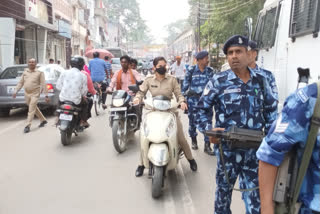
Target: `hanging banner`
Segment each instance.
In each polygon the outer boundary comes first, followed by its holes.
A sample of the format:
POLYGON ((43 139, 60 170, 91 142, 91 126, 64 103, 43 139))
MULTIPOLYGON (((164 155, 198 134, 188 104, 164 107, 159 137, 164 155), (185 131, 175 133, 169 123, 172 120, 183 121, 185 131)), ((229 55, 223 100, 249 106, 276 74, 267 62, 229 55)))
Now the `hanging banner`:
POLYGON ((30 16, 37 18, 38 18, 38 0, 29 0, 28 11, 30 16))

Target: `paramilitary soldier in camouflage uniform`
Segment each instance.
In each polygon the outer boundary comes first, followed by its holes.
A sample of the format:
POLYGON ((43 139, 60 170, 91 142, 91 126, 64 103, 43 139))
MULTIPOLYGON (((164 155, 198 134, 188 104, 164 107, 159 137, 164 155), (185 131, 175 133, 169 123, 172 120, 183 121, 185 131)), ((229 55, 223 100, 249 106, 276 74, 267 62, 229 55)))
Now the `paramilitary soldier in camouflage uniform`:
MULTIPOLYGON (((267 86, 264 90, 262 82, 265 77, 249 67, 248 39, 242 36, 236 35, 227 40, 224 46, 224 52, 227 56, 231 69, 214 75, 208 83, 198 104, 200 121, 199 128, 203 131, 212 129, 211 120, 207 113, 214 105, 216 116, 215 130, 228 131, 234 125, 240 128, 255 130, 262 130, 274 121, 277 118, 264 117, 263 113, 273 115, 277 111, 276 107, 268 109, 264 108, 265 101, 273 96, 264 96, 263 91, 267 94, 272 93, 267 86)), ((216 149, 221 142, 222 154, 218 150, 217 155, 216 190, 215 197, 215 214, 231 214, 230 206, 233 188, 239 175, 240 189, 250 189, 258 186, 258 162, 255 149, 232 149, 222 140, 210 137, 210 141, 215 144, 216 149), (226 178, 225 171, 229 179, 226 178), (223 157, 224 161, 220 158, 223 157)), ((260 200, 258 188, 250 191, 245 191, 241 194, 245 204, 247 214, 260 214, 260 200)), ((275 98, 274 100, 267 100, 268 103, 277 102, 275 98)))
MULTIPOLYGON (((269 103, 265 102, 264 104, 266 109, 271 108, 276 108, 278 103, 279 102, 273 102, 274 100, 278 100, 278 91, 276 83, 275 78, 272 72, 268 70, 262 68, 256 64, 256 60, 258 55, 258 50, 257 43, 253 41, 249 41, 248 45, 250 49, 249 54, 250 52, 249 63, 249 67, 256 70, 254 71, 264 76, 265 77, 265 81, 263 82, 263 86, 265 87, 269 87, 268 91, 272 92, 268 94, 264 94, 264 96, 270 96, 272 97, 264 100, 266 101, 271 101, 271 103, 269 103)), ((269 117, 271 118, 265 120, 272 120, 277 117, 276 116, 277 112, 274 112, 275 115, 269 113, 265 114, 264 113, 264 118, 269 117)), ((266 124, 266 130, 270 129, 270 127, 268 127, 272 124, 266 124)))
MULTIPOLYGON (((259 166, 259 180, 261 199, 261 208, 262 214, 274 214, 272 197, 278 167, 284 158, 285 154, 293 148, 297 149, 298 164, 300 163, 302 158, 303 152, 305 148, 310 128, 311 117, 313 114, 317 97, 317 84, 314 83, 305 87, 290 95, 286 101, 281 115, 272 126, 267 136, 263 141, 257 153, 257 156, 260 161, 259 166)), ((302 214, 311 214, 320 213, 320 134, 318 133, 317 139, 306 174, 304 178, 298 201, 302 203, 299 213, 302 214)))
MULTIPOLYGON (((214 73, 212 69, 208 65, 209 61, 208 56, 208 51, 200 51, 196 56, 197 61, 197 65, 193 66, 190 66, 185 76, 182 89, 182 93, 187 96, 188 107, 189 129, 189 135, 192 139, 192 149, 198 149, 197 140, 197 133, 196 129, 197 121, 197 109, 194 107, 197 105, 201 95, 205 87, 208 82, 212 77, 214 73)), ((214 153, 210 147, 209 137, 204 137, 205 144, 204 151, 210 155, 214 155, 214 153)), ((212 108, 209 113, 208 113, 212 119, 213 113, 212 108)))

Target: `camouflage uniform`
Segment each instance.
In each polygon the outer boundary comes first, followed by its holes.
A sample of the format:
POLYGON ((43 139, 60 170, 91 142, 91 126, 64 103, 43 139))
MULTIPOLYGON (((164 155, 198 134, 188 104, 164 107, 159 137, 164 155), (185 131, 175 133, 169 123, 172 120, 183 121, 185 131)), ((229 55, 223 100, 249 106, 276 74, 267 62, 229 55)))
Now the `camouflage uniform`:
MULTIPOLYGON (((265 77, 252 69, 248 68, 250 72, 250 79, 246 84, 230 69, 224 72, 216 74, 208 83, 198 104, 199 112, 199 130, 203 131, 212 129, 212 118, 209 117, 208 112, 214 105, 216 122, 215 127, 220 127, 229 130, 232 125, 242 128, 257 130, 261 130, 265 127, 270 127, 276 116, 277 108, 277 100, 271 96, 270 87, 264 86, 263 81, 266 81, 265 77)), ((215 201, 215 214, 231 214, 230 206, 231 202, 232 190, 238 176, 239 176, 240 188, 246 189, 258 186, 258 160, 256 156, 256 150, 252 149, 230 149, 222 140, 223 155, 227 172, 230 179, 228 184, 226 180, 223 166, 220 157, 220 152, 217 150, 216 194, 215 201)), ((254 190, 241 193, 246 206, 246 213, 260 213, 260 199, 258 190, 254 190)))
MULTIPOLYGON (((298 162, 300 163, 309 133, 311 117, 313 113, 317 97, 317 84, 311 84, 297 91, 289 96, 285 102, 281 115, 272 126, 267 136, 263 141, 257 153, 258 159, 269 164, 276 166, 280 165, 286 153, 293 148, 297 148, 297 152, 298 162)), ((301 214, 310 214, 314 211, 320 212, 320 134, 318 134, 317 139, 309 165, 302 186, 298 200, 298 202, 302 202, 302 206, 299 212, 301 214)))
MULTIPOLYGON (((263 84, 265 88, 269 88, 267 90, 271 93, 264 93, 264 96, 269 97, 265 100, 267 101, 271 100, 271 103, 269 103, 265 102, 264 104, 266 109, 272 109, 277 107, 278 102, 274 102, 272 101, 275 100, 279 101, 278 100, 278 91, 274 75, 271 72, 256 65, 255 72, 260 74, 264 76, 265 78, 263 84)), ((263 115, 266 117, 270 117, 269 119, 267 118, 267 120, 274 120, 275 117, 276 119, 277 112, 272 112, 272 114, 267 114, 263 115)), ((267 123, 265 128, 266 133, 270 129, 270 125, 273 123, 267 123)))
MULTIPOLYGON (((189 130, 189 135, 191 138, 197 136, 196 128, 197 122, 197 111, 195 107, 197 105, 201 95, 205 87, 208 82, 213 76, 214 72, 213 71, 210 67, 206 67, 204 71, 202 73, 197 65, 194 66, 190 66, 187 72, 183 83, 182 91, 183 95, 188 89, 194 91, 198 96, 187 97, 188 109, 189 127, 188 132, 189 130)), ((213 112, 211 108, 209 115, 211 119, 213 116, 213 112)), ((203 139, 207 142, 209 141, 208 136, 203 139)))

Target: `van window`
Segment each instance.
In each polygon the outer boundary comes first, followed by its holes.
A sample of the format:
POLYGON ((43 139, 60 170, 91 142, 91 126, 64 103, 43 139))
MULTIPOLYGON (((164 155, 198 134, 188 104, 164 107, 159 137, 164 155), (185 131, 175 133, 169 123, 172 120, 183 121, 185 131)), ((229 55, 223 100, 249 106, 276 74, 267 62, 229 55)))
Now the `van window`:
POLYGON ((291 16, 290 23, 290 31, 289 33, 290 37, 296 37, 309 34, 316 33, 319 31, 319 23, 317 23, 317 20, 319 20, 319 14, 317 14, 318 9, 319 5, 319 1, 315 0, 292 0, 291 16))
POLYGON ((278 23, 280 7, 280 5, 278 5, 278 6, 262 12, 259 15, 258 19, 254 36, 254 40, 258 43, 258 47, 264 49, 270 48, 274 45, 278 23))

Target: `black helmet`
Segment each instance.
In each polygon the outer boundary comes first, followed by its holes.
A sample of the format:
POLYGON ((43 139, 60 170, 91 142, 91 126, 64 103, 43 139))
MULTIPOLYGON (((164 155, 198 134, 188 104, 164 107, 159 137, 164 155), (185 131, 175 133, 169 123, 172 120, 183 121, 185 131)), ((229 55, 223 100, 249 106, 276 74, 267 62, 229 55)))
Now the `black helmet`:
POLYGON ((78 70, 83 70, 84 64, 85 66, 85 62, 83 58, 84 57, 78 56, 74 56, 72 57, 70 63, 72 68, 73 67, 80 69, 78 70))
POLYGON ((94 58, 99 58, 100 55, 99 52, 94 52, 93 55, 94 58))

